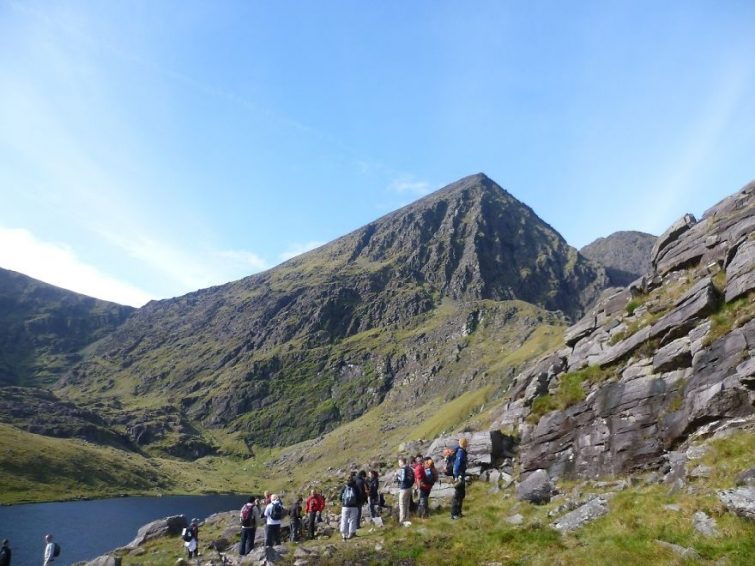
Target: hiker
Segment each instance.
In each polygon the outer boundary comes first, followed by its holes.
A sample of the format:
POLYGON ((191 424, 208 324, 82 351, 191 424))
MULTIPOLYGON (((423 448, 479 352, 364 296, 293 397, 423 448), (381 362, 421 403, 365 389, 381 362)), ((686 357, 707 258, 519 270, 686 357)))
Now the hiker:
POLYGON ((420 477, 416 477, 419 494, 418 516, 424 518, 429 517, 429 496, 433 486, 438 478, 438 473, 435 467, 432 458, 428 458, 424 463, 420 472, 420 477))
POLYGON ((419 485, 424 473, 424 458, 421 454, 417 454, 414 458, 411 464, 414 478, 414 487, 410 510, 411 514, 418 513, 419 498, 421 494, 419 485), (415 504, 414 497, 415 493, 417 496, 417 501, 415 504))
POLYGON ((284 513, 283 507, 278 494, 272 494, 270 498, 271 502, 266 507, 263 515, 266 519, 266 538, 265 545, 270 547, 282 544, 280 535, 282 518, 284 513))
POLYGON ((182 530, 181 536, 184 545, 188 553, 188 559, 198 555, 198 519, 193 519, 190 525, 182 530))
POLYGON ((10 566, 12 554, 9 541, 8 539, 4 539, 0 548, 0 566, 10 566))
POLYGON ((53 538, 52 534, 47 534, 45 537, 45 544, 44 559, 43 566, 48 566, 53 563, 55 559, 60 553, 60 548, 58 544, 53 542, 53 538))
POLYGON ((378 509, 380 505, 379 482, 379 473, 375 470, 370 470, 369 476, 367 484, 369 509, 371 518, 374 519, 380 515, 378 509))
MULTIPOLYGON (((317 523, 323 522, 322 513, 325 509, 326 501, 325 497, 323 496, 321 492, 317 492, 316 496, 318 500, 319 508, 317 515, 317 523)), ((329 525, 329 520, 328 523, 329 525)))
POLYGON ((453 521, 462 517, 462 507, 465 496, 465 485, 467 462, 467 448, 469 442, 467 438, 463 437, 459 439, 459 446, 455 452, 453 468, 453 478, 454 494, 452 502, 452 508, 451 513, 453 521))
POLYGON ((312 489, 305 503, 305 511, 308 516, 308 521, 309 539, 312 540, 315 538, 315 529, 317 512, 320 508, 320 502, 316 490, 312 489))
POLYGON ((402 457, 398 461, 399 468, 394 481, 398 484, 399 490, 399 521, 403 526, 408 526, 408 518, 412 497, 412 488, 414 484, 414 474, 412 468, 407 465, 406 459, 402 457))
POLYGON ((362 470, 356 475, 355 481, 357 488, 358 502, 357 525, 357 529, 361 528, 363 506, 368 501, 368 494, 366 476, 367 476, 366 471, 362 470))
POLYGON ((256 529, 257 523, 260 518, 259 500, 250 497, 241 509, 240 512, 241 538, 239 552, 241 556, 245 555, 254 548, 256 529))
POLYGON ((302 497, 298 496, 290 510, 290 542, 297 542, 301 539, 302 523, 302 497))
POLYGON ((342 488, 340 496, 342 507, 340 527, 343 541, 350 539, 356 535, 359 500, 355 474, 351 473, 348 478, 346 485, 342 488))

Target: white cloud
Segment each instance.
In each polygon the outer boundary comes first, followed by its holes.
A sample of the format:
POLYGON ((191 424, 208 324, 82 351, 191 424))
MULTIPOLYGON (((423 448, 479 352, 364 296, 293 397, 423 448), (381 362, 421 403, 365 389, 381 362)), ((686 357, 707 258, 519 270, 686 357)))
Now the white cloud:
POLYGON ((267 270, 270 266, 267 261, 252 252, 241 250, 227 250, 217 253, 220 257, 244 268, 250 268, 256 271, 267 270))
POLYGON ((316 241, 311 241, 304 243, 290 243, 285 251, 279 254, 280 261, 284 261, 312 250, 323 245, 326 242, 316 241))
POLYGON ((426 181, 419 181, 409 177, 401 177, 394 180, 388 185, 388 190, 400 194, 408 194, 418 196, 425 196, 433 191, 432 185, 426 181))
POLYGON ((128 283, 120 281, 81 261, 70 247, 63 244, 38 240, 29 230, 0 227, 0 267, 16 271, 51 284, 80 293, 97 298, 134 306, 141 306, 153 298, 150 294, 128 283))

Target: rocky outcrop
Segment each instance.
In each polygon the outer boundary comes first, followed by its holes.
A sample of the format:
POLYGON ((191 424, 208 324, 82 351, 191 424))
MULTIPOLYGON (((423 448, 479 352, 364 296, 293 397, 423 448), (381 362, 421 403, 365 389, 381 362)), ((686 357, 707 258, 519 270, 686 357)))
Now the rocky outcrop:
POLYGON ((598 496, 565 515, 552 523, 552 527, 556 530, 562 533, 567 533, 576 530, 589 523, 608 513, 608 502, 606 498, 598 496))
POLYGON ((755 521, 755 488, 748 486, 722 491, 718 493, 719 498, 726 508, 730 511, 744 518, 755 521))
POLYGON ((131 550, 136 548, 151 540, 162 537, 171 535, 176 536, 180 534, 188 525, 186 518, 182 515, 168 517, 151 522, 143 526, 138 530, 137 535, 131 542, 122 548, 125 550, 131 550))
POLYGON ((530 474, 520 483, 516 486, 516 493, 518 499, 536 504, 544 504, 549 502, 554 492, 554 487, 547 471, 543 469, 538 469, 530 474))
POLYGON ((659 467, 668 453, 704 426, 708 431, 755 414, 755 325, 751 301, 736 301, 743 296, 753 298, 754 289, 751 236, 755 215, 755 183, 706 212, 699 222, 687 214, 658 239, 652 253, 653 270, 622 291, 606 294, 587 315, 566 332, 564 349, 548 356, 523 371, 513 379, 508 398, 498 414, 493 426, 518 427, 521 434, 520 459, 523 474, 544 468, 553 477, 594 477, 659 467), (563 409, 532 415, 537 398, 552 397, 552 404, 564 404, 563 409), (561 383, 572 383, 579 378, 583 394, 562 399, 561 383), (719 318, 711 317, 726 304, 732 327, 721 333, 719 318))

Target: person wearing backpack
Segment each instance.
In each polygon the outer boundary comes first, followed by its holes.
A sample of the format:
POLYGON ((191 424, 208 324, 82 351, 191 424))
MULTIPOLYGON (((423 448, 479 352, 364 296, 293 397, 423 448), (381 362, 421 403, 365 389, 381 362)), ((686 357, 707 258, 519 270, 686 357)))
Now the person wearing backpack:
POLYGON ((412 497, 412 489, 415 483, 414 472, 412 468, 408 466, 405 458, 399 458, 398 462, 399 468, 395 477, 395 481, 398 485, 399 489, 399 496, 398 500, 399 506, 399 523, 405 526, 409 526, 408 521, 408 517, 410 509, 412 497))
POLYGON ((11 566, 11 562, 12 554, 9 541, 6 539, 4 539, 0 548, 0 566, 11 566))
POLYGON ((309 496, 305 502, 305 509, 308 519, 308 523, 309 539, 311 540, 315 539, 316 518, 319 507, 319 499, 316 490, 312 489, 309 496))
POLYGON ((53 538, 52 534, 47 534, 45 537, 45 546, 44 559, 43 566, 47 566, 51 565, 60 554, 60 544, 53 542, 53 538))
POLYGON ((356 482, 355 474, 351 473, 348 478, 346 484, 342 489, 340 494, 340 498, 342 506, 340 528, 341 534, 344 541, 354 537, 357 529, 357 523, 359 502, 358 489, 356 482))
POLYGON ((256 529, 258 519, 260 519, 260 510, 256 500, 251 496, 241 509, 240 512, 241 538, 239 552, 241 556, 245 555, 254 548, 256 529))
POLYGON ((438 478, 438 473, 434 465, 434 461, 429 457, 424 463, 417 479, 417 483, 419 492, 419 497, 418 516, 424 518, 429 517, 429 496, 433 486, 438 478))
POLYGON ((452 502, 452 511, 451 509, 452 520, 456 520, 462 517, 462 507, 465 496, 465 486, 467 462, 467 450, 469 442, 467 438, 463 437, 459 439, 459 446, 456 450, 453 467, 453 478, 454 494, 452 502))
POLYGON ((281 544, 281 536, 280 538, 281 525, 284 514, 284 509, 279 496, 276 494, 271 494, 271 501, 266 507, 263 515, 266 519, 266 540, 265 545, 270 547, 281 544))

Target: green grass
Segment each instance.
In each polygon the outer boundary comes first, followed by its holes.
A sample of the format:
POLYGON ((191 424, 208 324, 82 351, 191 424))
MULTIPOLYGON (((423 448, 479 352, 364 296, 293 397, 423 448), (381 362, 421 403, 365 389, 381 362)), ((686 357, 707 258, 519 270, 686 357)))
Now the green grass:
POLYGON ((615 369, 605 368, 595 365, 573 372, 565 373, 560 376, 556 391, 552 394, 541 395, 533 400, 530 413, 526 420, 531 423, 536 423, 547 413, 556 410, 564 410, 584 400, 586 397, 589 386, 608 380, 615 375, 615 369))
POLYGON ((752 291, 745 296, 728 303, 722 302, 718 310, 709 317, 711 323, 711 327, 709 332, 704 339, 704 344, 707 346, 711 344, 728 333, 733 329, 738 327, 755 317, 755 291, 752 291))

